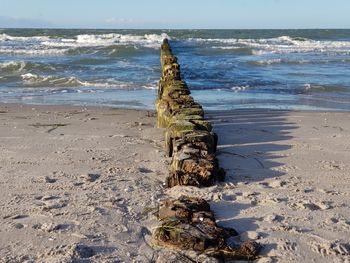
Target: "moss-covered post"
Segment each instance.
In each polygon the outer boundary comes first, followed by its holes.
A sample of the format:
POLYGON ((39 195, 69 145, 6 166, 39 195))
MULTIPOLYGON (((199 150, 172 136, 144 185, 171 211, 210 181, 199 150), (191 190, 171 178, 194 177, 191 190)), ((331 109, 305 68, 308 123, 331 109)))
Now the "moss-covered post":
MULTIPOLYGON (((224 180, 225 173, 223 169, 219 168, 219 164, 215 155, 218 138, 216 134, 212 132, 212 125, 204 117, 203 107, 194 100, 186 83, 181 78, 180 66, 177 59, 173 54, 168 40, 165 39, 161 47, 161 75, 156 103, 157 117, 157 127, 165 129, 165 150, 167 155, 172 158, 166 183, 167 188, 178 185, 204 187, 210 186, 219 180, 224 180)), ((191 197, 181 197, 175 200, 166 200, 161 206, 159 213, 159 218, 163 223, 153 232, 153 243, 159 246, 182 250, 192 250, 215 257, 238 259, 255 259, 259 246, 254 242, 248 242, 237 248, 232 248, 226 245, 225 240, 230 236, 237 234, 234 230, 222 228, 216 225, 214 216, 208 203, 202 199, 191 197)))
POLYGON ((204 117, 204 112, 202 106, 195 101, 192 96, 186 82, 181 79, 181 73, 177 58, 174 56, 168 40, 166 38, 161 46, 161 78, 159 82, 158 98, 156 102, 157 116, 157 126, 160 128, 165 128, 165 147, 167 155, 172 157, 170 172, 167 182, 168 187, 179 185, 184 185, 207 186, 211 185, 217 180, 222 180, 224 176, 224 171, 219 168, 217 160, 215 156, 217 137, 212 131, 212 126, 204 117))

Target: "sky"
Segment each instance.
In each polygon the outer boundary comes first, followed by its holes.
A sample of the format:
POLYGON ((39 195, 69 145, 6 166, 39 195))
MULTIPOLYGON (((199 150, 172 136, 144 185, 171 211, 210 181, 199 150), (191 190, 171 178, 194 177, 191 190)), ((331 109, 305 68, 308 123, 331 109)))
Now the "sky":
POLYGON ((0 28, 14 27, 75 28, 112 28, 119 29, 123 28, 148 29, 264 29, 276 28, 280 29, 291 28, 350 28, 350 0, 172 0, 46 0, 0 0, 0 28))

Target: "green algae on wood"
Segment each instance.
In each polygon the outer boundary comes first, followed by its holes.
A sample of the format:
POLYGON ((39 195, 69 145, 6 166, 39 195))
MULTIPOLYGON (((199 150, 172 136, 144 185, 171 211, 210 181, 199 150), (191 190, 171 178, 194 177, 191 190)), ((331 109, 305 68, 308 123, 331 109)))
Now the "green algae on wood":
MULTIPOLYGON (((168 40, 166 38, 161 47, 161 77, 159 82, 158 97, 156 103, 157 115, 157 126, 165 129, 165 148, 167 156, 172 157, 169 169, 169 175, 166 180, 166 187, 172 187, 178 185, 188 185, 200 187, 212 186, 217 181, 223 181, 226 172, 219 165, 215 154, 218 140, 218 136, 212 132, 212 124, 204 118, 204 112, 202 106, 194 100, 186 83, 181 78, 180 66, 177 58, 173 54, 168 40)), ((186 197, 181 197, 176 200, 166 201, 159 210, 159 218, 163 223, 155 229, 153 236, 153 243, 158 246, 179 250, 193 250, 211 257, 220 258, 230 258, 240 260, 251 260, 256 258, 259 248, 258 244, 252 241, 243 244, 237 248, 232 248, 226 244, 226 240, 232 233, 237 234, 235 230, 227 230, 216 225, 214 216, 205 200, 186 197)))

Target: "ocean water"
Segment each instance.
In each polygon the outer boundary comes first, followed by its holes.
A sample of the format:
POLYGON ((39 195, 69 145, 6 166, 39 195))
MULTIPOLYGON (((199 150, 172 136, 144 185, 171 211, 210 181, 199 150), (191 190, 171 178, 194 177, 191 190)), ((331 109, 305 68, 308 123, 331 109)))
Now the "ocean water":
POLYGON ((243 108, 297 109, 308 110, 350 110, 350 30, 79 30, 35 29, 0 29, 0 102, 16 102, 32 104, 52 104, 95 105, 130 108, 154 109, 157 85, 160 75, 160 44, 164 38, 169 38, 181 65, 183 78, 189 85, 196 100, 203 104, 205 110, 227 110, 243 108))

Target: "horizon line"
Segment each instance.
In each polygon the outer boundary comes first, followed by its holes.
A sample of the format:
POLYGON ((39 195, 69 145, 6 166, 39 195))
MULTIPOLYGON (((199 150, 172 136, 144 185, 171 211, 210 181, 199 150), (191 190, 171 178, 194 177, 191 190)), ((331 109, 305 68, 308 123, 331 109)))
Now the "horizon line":
POLYGON ((97 28, 91 27, 80 27, 82 28, 76 27, 0 27, 1 30, 6 29, 47 29, 68 30, 350 30, 350 28, 335 28, 331 27, 327 28, 328 27, 321 28, 323 27, 317 28, 318 27, 312 28, 259 28, 111 28, 95 27, 97 28))

